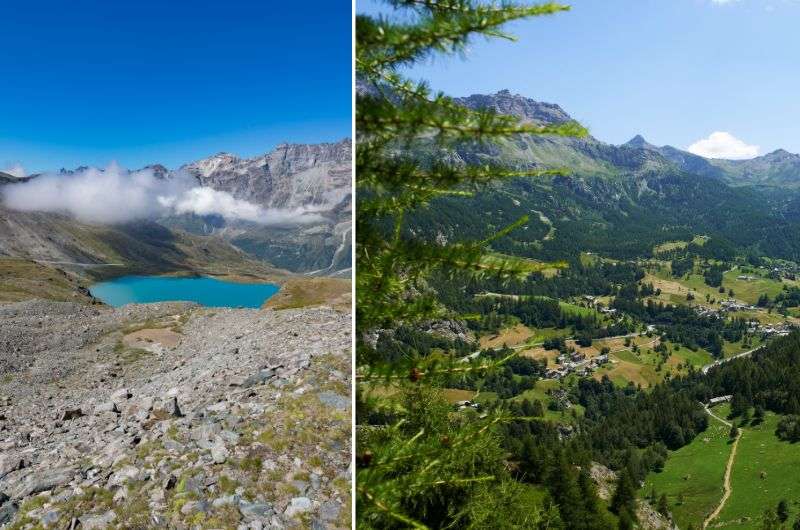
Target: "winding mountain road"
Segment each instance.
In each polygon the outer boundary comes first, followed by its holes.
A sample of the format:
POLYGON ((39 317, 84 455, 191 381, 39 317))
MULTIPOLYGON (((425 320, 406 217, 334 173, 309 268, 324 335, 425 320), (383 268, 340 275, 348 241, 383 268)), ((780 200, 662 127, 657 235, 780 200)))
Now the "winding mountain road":
POLYGON ((120 263, 85 263, 65 261, 38 260, 33 260, 37 263, 51 265, 62 265, 75 266, 89 268, 97 267, 114 266, 123 266, 126 264, 120 263))
POLYGON ((733 356, 715 361, 713 363, 703 366, 701 370, 704 375, 713 367, 721 365, 732 360, 748 356, 759 349, 760 349, 760 345, 758 348, 755 348, 748 351, 737 354, 733 356))

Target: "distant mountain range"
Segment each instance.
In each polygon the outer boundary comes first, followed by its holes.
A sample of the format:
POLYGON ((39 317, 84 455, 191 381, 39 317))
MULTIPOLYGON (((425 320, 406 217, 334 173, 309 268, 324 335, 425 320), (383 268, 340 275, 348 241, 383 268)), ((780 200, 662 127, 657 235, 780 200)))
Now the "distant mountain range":
POLYGON ((657 152, 678 166, 682 170, 702 175, 717 177, 732 185, 739 186, 766 186, 778 188, 795 188, 800 187, 800 155, 791 153, 783 149, 779 149, 770 153, 750 159, 740 160, 709 159, 669 146, 658 147, 647 142, 641 135, 638 135, 624 145, 624 146, 657 152))
MULTIPOLYGON (((312 208, 317 221, 296 226, 269 226, 243 221, 229 221, 217 215, 201 216, 190 214, 105 226, 82 223, 62 214, 12 211, 0 204, 0 257, 29 259, 57 263, 123 263, 126 270, 144 272, 179 270, 218 270, 227 266, 232 272, 243 273, 253 267, 262 274, 284 270, 322 275, 345 274, 350 267, 351 223, 351 140, 346 139, 339 142, 313 145, 284 144, 263 155, 247 159, 223 153, 187 164, 173 171, 157 163, 146 167, 158 178, 169 179, 181 170, 195 177, 200 186, 228 192, 235 197, 264 207, 285 209, 312 208)), ((0 189, 41 176, 35 174, 22 179, 0 172, 0 189)), ((90 276, 103 276, 116 269, 96 268, 79 270, 90 276)), ((71 170, 62 169, 61 173, 70 174, 86 169, 82 167, 71 170)))
MULTIPOLYGON (((800 259, 800 156, 781 150, 749 160, 710 160, 670 146, 657 147, 638 136, 623 145, 612 145, 590 136, 582 139, 549 136, 519 135, 490 144, 466 143, 443 148, 432 144, 421 148, 418 155, 425 159, 440 158, 459 162, 500 164, 521 170, 542 167, 567 168, 567 174, 550 178, 521 178, 497 182, 480 189, 469 199, 442 198, 414 217, 414 229, 440 239, 481 238, 527 214, 531 219, 527 227, 493 243, 496 251, 544 259, 562 259, 586 250, 622 258, 649 256, 657 243, 673 240, 690 241, 695 234, 710 235, 721 245, 796 260, 800 259), (554 237, 543 237, 554 229, 554 237)), ((494 94, 455 98, 456 102, 473 109, 490 108, 528 122, 547 124, 561 123, 572 119, 564 109, 503 90, 494 94)), ((376 93, 362 85, 359 93, 376 93)))
MULTIPOLYGON (((640 161, 640 169, 670 163, 680 170, 705 176, 716 177, 734 186, 800 187, 800 156, 782 149, 751 159, 739 160, 710 159, 670 146, 656 146, 647 142, 641 135, 637 135, 628 142, 617 147, 643 151, 663 156, 663 160, 638 154, 631 159, 640 161)), ((521 121, 545 124, 557 124, 572 120, 571 116, 556 104, 540 102, 505 90, 493 94, 454 98, 456 102, 473 109, 490 108, 501 114, 517 116, 521 121)), ((599 163, 610 162, 614 165, 628 166, 625 155, 615 151, 614 147, 590 136, 583 140, 566 139, 564 143, 555 138, 536 138, 537 147, 528 159, 543 163, 554 157, 543 149, 563 143, 582 152, 599 163)))

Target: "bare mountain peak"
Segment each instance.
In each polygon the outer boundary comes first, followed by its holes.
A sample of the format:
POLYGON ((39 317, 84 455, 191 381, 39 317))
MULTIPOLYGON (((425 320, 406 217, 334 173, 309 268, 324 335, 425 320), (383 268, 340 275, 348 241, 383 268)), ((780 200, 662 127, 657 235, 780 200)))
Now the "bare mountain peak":
POLYGON ((269 152, 250 158, 241 158, 229 153, 221 153, 186 165, 181 168, 198 178, 201 185, 228 192, 239 198, 250 200, 269 207, 288 208, 304 207, 312 205, 324 209, 333 208, 345 199, 350 193, 351 156, 352 142, 349 138, 334 143, 304 144, 282 143, 269 152))
POLYGON ((532 122, 542 124, 557 124, 572 121, 572 117, 557 104, 542 102, 517 94, 513 94, 510 90, 504 89, 492 94, 487 95, 481 94, 474 94, 467 97, 453 99, 458 103, 474 110, 487 109, 493 109, 499 114, 515 116, 526 122, 532 122))
POLYGON ((766 154, 760 158, 769 159, 775 161, 782 161, 795 160, 800 159, 800 155, 793 153, 781 148, 766 154))
POLYGON ((639 148, 652 149, 656 147, 647 141, 641 134, 637 134, 637 135, 623 145, 628 147, 639 148))

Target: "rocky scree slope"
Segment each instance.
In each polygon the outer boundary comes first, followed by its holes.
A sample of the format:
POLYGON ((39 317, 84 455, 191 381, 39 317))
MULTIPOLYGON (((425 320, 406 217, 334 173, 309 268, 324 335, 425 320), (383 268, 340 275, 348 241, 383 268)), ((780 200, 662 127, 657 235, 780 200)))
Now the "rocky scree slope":
POLYGON ((17 529, 64 528, 225 528, 242 529, 285 528, 350 528, 350 481, 349 314, 325 308, 285 310, 206 309, 183 303, 131 305, 116 309, 63 302, 26 301, 0 307, 0 527, 17 529))

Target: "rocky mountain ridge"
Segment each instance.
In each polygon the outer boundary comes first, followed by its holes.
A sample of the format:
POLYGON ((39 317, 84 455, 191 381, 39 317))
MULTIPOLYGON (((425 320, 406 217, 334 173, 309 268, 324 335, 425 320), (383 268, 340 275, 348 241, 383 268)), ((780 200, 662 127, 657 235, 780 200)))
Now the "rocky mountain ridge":
POLYGON ((305 273, 334 275, 348 272, 350 267, 352 196, 351 185, 352 173, 352 140, 346 139, 339 142, 310 145, 300 144, 283 144, 266 154, 250 158, 241 158, 224 152, 183 166, 178 171, 185 171, 197 178, 201 185, 228 192, 235 197, 257 203, 268 208, 312 211, 322 218, 319 222, 293 227, 265 227, 250 223, 230 223, 216 219, 217 223, 185 223, 186 219, 170 221, 196 233, 217 233, 248 253, 282 268, 305 273))
MULTIPOLYGON (((251 258, 279 268, 295 272, 334 275, 346 274, 350 267, 352 195, 351 190, 352 161, 351 157, 352 141, 346 138, 340 142, 316 144, 283 144, 266 154, 248 158, 222 153, 170 170, 158 163, 144 167, 160 179, 172 179, 180 172, 193 176, 201 186, 227 192, 236 197, 266 208, 314 212, 316 221, 299 225, 271 226, 241 221, 229 221, 219 216, 182 215, 156 220, 161 225, 203 238, 207 236, 224 240, 251 258)), ((0 206, 0 233, 6 232, 7 243, 0 242, 0 256, 29 257, 40 259, 44 248, 49 255, 62 254, 63 258, 43 258, 67 261, 79 261, 72 249, 60 247, 46 226, 70 224, 69 218, 55 214, 21 214, 9 211, 0 206), (12 254, 7 248, 12 241, 20 248, 12 254)), ((114 226, 102 227, 107 232, 129 231, 133 225, 139 224, 143 227, 132 231, 141 234, 158 232, 152 223, 143 222, 124 227, 114 226)), ((26 180, 0 175, 0 186, 13 185, 26 180)), ((75 227, 68 230, 73 234, 64 239, 74 239, 74 234, 82 232, 80 223, 75 222, 75 227)), ((88 169, 83 166, 73 170, 61 169, 60 174, 69 175, 88 169)), ((31 174, 27 179, 39 177, 31 174)))
MULTIPOLYGON (((520 147, 530 144, 541 146, 538 153, 527 153, 528 157, 545 165, 558 160, 574 161, 576 153, 626 169, 649 169, 672 165, 674 170, 720 179, 730 185, 739 186, 764 186, 778 188, 800 188, 800 156, 781 149, 747 160, 710 159, 670 146, 657 146, 648 142, 641 135, 637 135, 621 146, 610 145, 592 137, 579 140, 562 138, 534 137, 520 138, 516 140, 520 147), (631 155, 624 155, 625 150, 638 153, 631 155), (573 152, 564 152, 565 147, 573 152)), ((557 104, 541 102, 509 91, 505 89, 493 94, 480 94, 454 98, 456 102, 473 109, 490 108, 501 114, 517 116, 523 122, 546 124, 564 123, 573 119, 566 111, 557 104)), ((608 169, 601 166, 592 167, 579 160, 578 169, 585 167, 595 173, 602 173, 608 169)), ((515 154, 518 159, 524 154, 525 149, 515 154)))
POLYGON ((228 192, 236 197, 255 202, 267 207, 280 208, 293 208, 309 206, 322 207, 332 210, 350 194, 352 141, 348 139, 335 143, 309 144, 281 144, 269 153, 251 158, 241 158, 225 152, 184 165, 179 169, 194 175, 201 185, 228 192))

